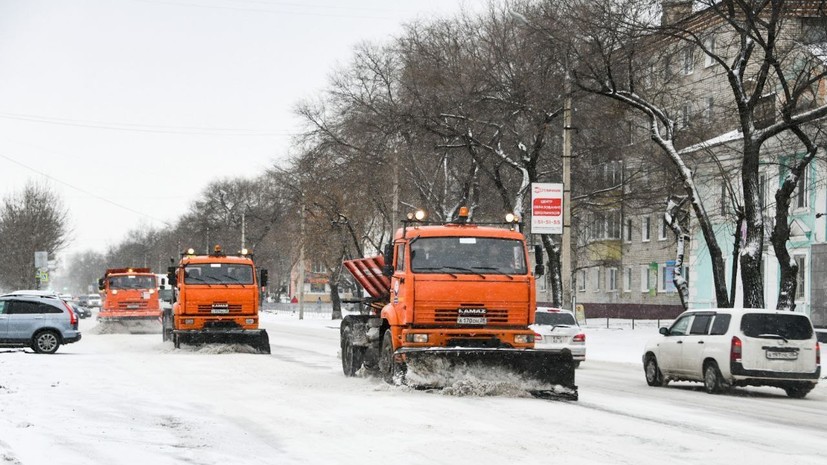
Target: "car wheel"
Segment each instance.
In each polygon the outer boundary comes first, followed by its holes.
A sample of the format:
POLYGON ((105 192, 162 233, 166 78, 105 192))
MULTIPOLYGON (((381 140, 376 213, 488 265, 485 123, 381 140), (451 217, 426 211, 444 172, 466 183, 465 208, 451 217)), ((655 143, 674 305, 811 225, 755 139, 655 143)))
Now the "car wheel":
POLYGON ((785 386, 784 389, 788 397, 793 398, 799 399, 803 398, 813 389, 814 385, 809 383, 807 384, 797 384, 785 386))
POLYGON ((704 387, 707 393, 711 394, 715 394, 723 392, 727 386, 719 370, 716 362, 708 362, 704 368, 704 387))
POLYGON ((38 333, 33 337, 32 348, 35 352, 45 354, 52 354, 56 352, 60 344, 60 340, 59 335, 54 331, 50 330, 46 330, 38 333))
POLYGON ((392 340, 392 332, 389 327, 385 332, 382 343, 378 365, 379 365, 379 372, 383 379, 389 384, 393 384, 394 370, 393 354, 394 352, 392 340))
POLYGON ((645 365, 644 366, 647 384, 650 386, 659 387, 665 385, 663 375, 658 366, 656 359, 654 355, 649 355, 646 359, 645 365))

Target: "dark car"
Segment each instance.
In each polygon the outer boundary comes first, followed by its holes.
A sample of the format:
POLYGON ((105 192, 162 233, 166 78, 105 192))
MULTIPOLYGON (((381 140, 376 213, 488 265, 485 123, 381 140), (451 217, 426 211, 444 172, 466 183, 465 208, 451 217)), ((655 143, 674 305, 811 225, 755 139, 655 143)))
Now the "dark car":
POLYGON ((0 296, 0 346, 21 347, 31 347, 36 353, 55 353, 60 345, 76 342, 81 339, 81 334, 78 328, 78 317, 69 305, 56 296, 34 295, 16 293, 12 295, 6 295, 0 296))
POLYGON ((78 304, 71 304, 70 302, 70 305, 75 312, 78 316, 78 317, 82 319, 87 318, 92 316, 92 313, 90 309, 85 307, 78 304))

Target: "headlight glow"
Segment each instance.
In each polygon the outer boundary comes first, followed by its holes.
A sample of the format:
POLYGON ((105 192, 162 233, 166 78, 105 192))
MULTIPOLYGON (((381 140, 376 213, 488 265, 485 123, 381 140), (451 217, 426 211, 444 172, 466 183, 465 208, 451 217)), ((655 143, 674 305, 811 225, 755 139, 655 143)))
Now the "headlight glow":
POLYGON ((514 336, 514 342, 517 343, 522 344, 534 342, 534 336, 532 335, 522 334, 518 334, 514 336))

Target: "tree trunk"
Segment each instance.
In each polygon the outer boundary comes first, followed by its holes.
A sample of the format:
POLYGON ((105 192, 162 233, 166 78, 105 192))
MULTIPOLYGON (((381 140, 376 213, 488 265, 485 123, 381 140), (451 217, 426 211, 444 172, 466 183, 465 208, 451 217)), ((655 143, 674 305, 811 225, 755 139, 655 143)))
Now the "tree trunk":
POLYGON ((342 320, 341 300, 339 294, 339 285, 335 281, 331 280, 330 285, 330 293, 332 308, 332 320, 342 320))
POLYGON ((562 290, 561 267, 559 250, 559 246, 552 241, 551 236, 544 233, 541 237, 544 249, 549 257, 548 264, 548 272, 550 277, 552 292, 552 301, 551 303, 553 307, 562 308, 563 301, 562 290))
POLYGON ((764 227, 759 191, 759 152, 760 146, 745 139, 744 148, 744 156, 742 168, 742 178, 744 198, 744 211, 746 223, 746 238, 740 258, 743 293, 743 308, 765 308, 762 263, 764 227))
POLYGON ((738 266, 741 247, 741 240, 743 228, 745 228, 744 219, 744 215, 742 211, 739 211, 737 217, 736 229, 733 247, 733 257, 731 275, 730 302, 735 303, 736 282, 738 274, 738 266))
POLYGON ((685 252, 685 243, 688 236, 684 233, 677 215, 680 211, 681 204, 677 204, 670 200, 664 217, 667 223, 670 227, 675 235, 677 240, 676 249, 676 260, 674 268, 673 280, 679 295, 683 309, 686 310, 689 308, 689 293, 688 284, 684 276, 682 271, 685 252))

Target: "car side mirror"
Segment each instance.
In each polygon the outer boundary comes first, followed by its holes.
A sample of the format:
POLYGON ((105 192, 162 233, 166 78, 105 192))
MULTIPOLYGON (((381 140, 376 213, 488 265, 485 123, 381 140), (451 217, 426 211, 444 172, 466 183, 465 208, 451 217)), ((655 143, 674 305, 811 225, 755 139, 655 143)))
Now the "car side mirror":
POLYGON ((391 277, 394 271, 393 264, 393 243, 385 244, 384 257, 384 265, 382 271, 383 275, 387 277, 391 277))
POLYGON ((668 336, 670 333, 669 329, 666 327, 661 327, 660 329, 659 327, 659 332, 661 335, 668 336))
POLYGON ((176 286, 177 284, 177 278, 176 274, 177 268, 175 267, 168 267, 167 279, 170 286, 176 286))
POLYGON ((99 290, 104 290, 105 288, 105 283, 103 278, 99 278, 101 279, 98 279, 98 286, 99 290))
POLYGON ((535 271, 534 274, 536 277, 540 277, 544 275, 545 271, 545 267, 541 264, 537 264, 535 267, 535 271))
POLYGON ((260 287, 266 287, 268 283, 269 274, 267 269, 260 269, 259 272, 259 283, 260 287))

